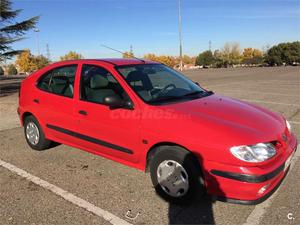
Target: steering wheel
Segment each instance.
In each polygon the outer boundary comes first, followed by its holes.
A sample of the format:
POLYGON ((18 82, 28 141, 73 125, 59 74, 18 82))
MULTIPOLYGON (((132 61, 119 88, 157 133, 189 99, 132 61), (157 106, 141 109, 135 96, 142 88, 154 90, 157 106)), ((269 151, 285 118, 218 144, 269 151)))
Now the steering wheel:
POLYGON ((155 94, 156 96, 157 97, 158 97, 166 93, 167 90, 171 88, 171 90, 177 87, 173 84, 169 84, 165 86, 165 87, 155 94))

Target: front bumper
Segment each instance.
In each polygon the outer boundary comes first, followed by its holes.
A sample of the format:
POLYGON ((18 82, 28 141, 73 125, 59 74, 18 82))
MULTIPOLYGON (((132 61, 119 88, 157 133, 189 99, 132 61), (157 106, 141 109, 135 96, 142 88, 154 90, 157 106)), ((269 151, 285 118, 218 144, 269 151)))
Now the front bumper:
POLYGON ((271 165, 260 168, 256 167, 239 167, 226 165, 214 162, 206 162, 204 171, 205 180, 208 194, 217 195, 219 200, 242 204, 257 204, 263 201, 273 194, 280 185, 282 181, 289 171, 289 163, 296 150, 297 146, 296 136, 292 135, 289 145, 287 147, 285 155, 279 160, 271 165))

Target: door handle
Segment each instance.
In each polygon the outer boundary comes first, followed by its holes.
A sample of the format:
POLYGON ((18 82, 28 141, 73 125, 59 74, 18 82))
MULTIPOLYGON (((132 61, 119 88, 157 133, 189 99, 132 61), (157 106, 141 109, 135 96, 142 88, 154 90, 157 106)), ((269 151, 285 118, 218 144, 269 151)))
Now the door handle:
POLYGON ((39 99, 33 99, 33 102, 39 104, 39 99))
POLYGON ((87 115, 88 113, 87 112, 83 110, 79 110, 79 114, 83 115, 87 115))

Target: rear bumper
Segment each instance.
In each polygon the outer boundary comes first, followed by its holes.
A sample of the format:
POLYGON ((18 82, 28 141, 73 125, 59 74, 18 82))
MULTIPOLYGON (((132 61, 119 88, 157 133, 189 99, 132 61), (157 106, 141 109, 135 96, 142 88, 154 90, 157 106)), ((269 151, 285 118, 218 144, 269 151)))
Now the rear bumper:
POLYGON ((286 153, 280 161, 263 168, 253 167, 237 167, 221 164, 214 162, 206 162, 204 166, 204 173, 207 190, 209 194, 218 196, 218 200, 229 202, 243 204, 257 204, 265 200, 275 192, 288 172, 290 165, 286 165, 286 161, 295 153, 297 146, 297 142, 295 137, 293 134, 290 143, 286 150, 286 153))

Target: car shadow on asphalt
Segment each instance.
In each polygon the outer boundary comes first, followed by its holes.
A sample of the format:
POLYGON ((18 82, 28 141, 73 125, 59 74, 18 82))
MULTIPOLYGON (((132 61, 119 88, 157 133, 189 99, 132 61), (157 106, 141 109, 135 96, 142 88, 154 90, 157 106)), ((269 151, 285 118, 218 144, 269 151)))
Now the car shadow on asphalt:
MULTIPOLYGON (((213 205, 216 200, 216 197, 205 194, 204 195, 196 196, 191 204, 185 205, 170 204, 169 207, 168 218, 169 216, 169 224, 215 224, 213 209, 213 205)), ((209 184, 213 184, 213 188, 217 191, 219 195, 224 195, 217 181, 214 177, 210 176, 208 172, 204 170, 203 166, 201 166, 202 173, 202 177, 205 177, 206 182, 209 175, 209 184)), ((203 165, 202 157, 198 154, 199 165, 203 165)))
POLYGON ((210 196, 204 196, 203 199, 196 203, 194 203, 188 206, 182 206, 174 204, 170 204, 169 207, 169 224, 215 224, 215 223, 212 206, 214 201, 210 196))

